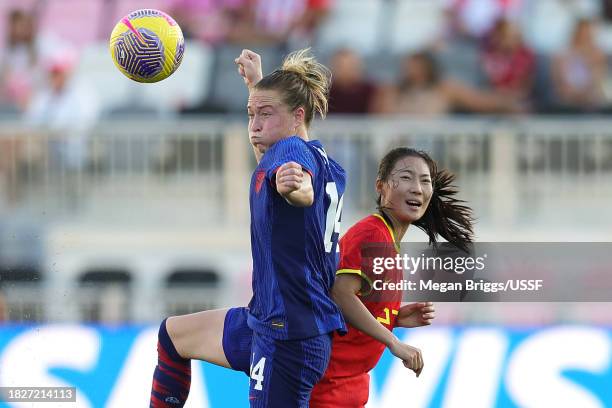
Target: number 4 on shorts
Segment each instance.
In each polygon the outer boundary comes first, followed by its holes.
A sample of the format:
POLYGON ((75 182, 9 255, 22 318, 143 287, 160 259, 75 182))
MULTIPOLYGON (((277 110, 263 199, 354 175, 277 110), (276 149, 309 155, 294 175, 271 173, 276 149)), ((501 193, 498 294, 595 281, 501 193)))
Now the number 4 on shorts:
POLYGON ((263 357, 254 365, 256 366, 251 365, 250 372, 250 378, 256 381, 254 388, 256 390, 262 390, 262 387, 264 379, 264 370, 266 359, 267 358, 263 357))

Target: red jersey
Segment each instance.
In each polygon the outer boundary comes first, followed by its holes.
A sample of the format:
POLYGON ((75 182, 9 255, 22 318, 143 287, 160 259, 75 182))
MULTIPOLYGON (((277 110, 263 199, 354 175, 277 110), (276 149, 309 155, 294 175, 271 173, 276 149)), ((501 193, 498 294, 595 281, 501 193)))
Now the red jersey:
MULTIPOLYGON (((340 251, 340 260, 337 274, 354 274, 362 277, 362 289, 359 295, 363 303, 376 319, 391 331, 393 329, 401 303, 402 293, 398 291, 388 291, 374 290, 373 286, 376 280, 383 282, 399 282, 402 278, 402 271, 397 269, 385 270, 379 274, 375 273, 373 266, 374 257, 395 257, 398 251, 392 230, 382 216, 374 214, 361 220, 351 227, 339 241, 340 251)), ((367 403, 369 377, 367 373, 375 366, 385 349, 385 345, 347 324, 348 334, 341 336, 334 334, 330 361, 322 381, 313 388, 311 399, 311 407, 342 407, 351 400, 362 399, 361 404, 367 403), (361 381, 352 381, 352 390, 344 390, 340 393, 331 392, 348 380, 347 376, 361 381)))

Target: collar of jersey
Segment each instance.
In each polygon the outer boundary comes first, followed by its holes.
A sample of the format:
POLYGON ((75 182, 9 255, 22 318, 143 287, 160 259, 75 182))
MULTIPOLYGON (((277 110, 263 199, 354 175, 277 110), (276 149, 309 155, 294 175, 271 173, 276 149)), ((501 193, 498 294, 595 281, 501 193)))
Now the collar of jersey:
POLYGON ((384 218, 379 214, 374 213, 372 215, 380 219, 384 224, 387 228, 390 234, 394 244, 395 248, 398 253, 402 251, 401 250, 399 243, 396 241, 394 233, 392 229, 384 218))

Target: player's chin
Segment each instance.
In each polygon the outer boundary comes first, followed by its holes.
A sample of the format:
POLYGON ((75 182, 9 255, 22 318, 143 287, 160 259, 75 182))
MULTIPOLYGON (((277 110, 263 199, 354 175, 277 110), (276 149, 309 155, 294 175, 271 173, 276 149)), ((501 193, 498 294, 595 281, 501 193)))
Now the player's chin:
POLYGON ((268 149, 269 147, 266 145, 259 142, 256 142, 252 143, 252 144, 255 149, 256 149, 261 153, 265 153, 268 149))
POLYGON ((425 212, 421 210, 407 209, 402 211, 401 210, 401 214, 398 214, 398 218, 404 223, 410 224, 416 222, 421 219, 425 212))

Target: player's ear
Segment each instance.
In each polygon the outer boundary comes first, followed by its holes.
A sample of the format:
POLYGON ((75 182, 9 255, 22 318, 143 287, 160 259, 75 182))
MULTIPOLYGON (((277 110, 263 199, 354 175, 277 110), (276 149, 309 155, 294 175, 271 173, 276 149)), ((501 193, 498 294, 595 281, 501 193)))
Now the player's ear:
POLYGON ((300 107, 296 108, 293 113, 294 119, 294 124, 295 128, 297 128, 301 126, 305 123, 305 111, 304 107, 300 106, 300 107))
POLYGON ((382 195, 383 189, 383 181, 380 179, 378 177, 375 183, 375 187, 376 191, 379 196, 382 195))

